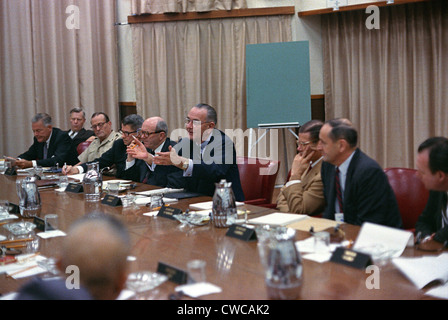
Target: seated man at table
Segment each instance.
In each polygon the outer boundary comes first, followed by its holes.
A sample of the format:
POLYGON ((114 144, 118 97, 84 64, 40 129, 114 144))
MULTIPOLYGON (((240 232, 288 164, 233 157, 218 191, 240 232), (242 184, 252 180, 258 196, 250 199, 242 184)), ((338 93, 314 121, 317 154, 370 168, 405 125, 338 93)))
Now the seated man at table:
POLYGON ((45 113, 38 113, 31 120, 34 137, 34 141, 31 147, 25 152, 18 156, 19 159, 14 162, 16 166, 23 169, 26 168, 38 166, 47 167, 63 166, 64 163, 73 164, 77 162, 77 153, 70 138, 67 133, 57 128, 52 126, 52 120, 51 116, 45 113))
POLYGON ((416 233, 418 238, 421 239, 420 248, 433 249, 442 249, 448 242, 448 198, 447 194, 448 190, 448 139, 443 137, 432 137, 421 143, 418 149, 417 162, 416 160, 418 176, 425 186, 430 192, 427 204, 423 212, 420 216, 416 224, 416 233))
POLYGON ((326 164, 322 164, 321 174, 323 183, 326 206, 323 217, 328 219, 339 220, 339 216, 345 222, 356 225, 360 225, 364 222, 369 222, 397 228, 402 228, 402 223, 395 195, 383 170, 378 163, 362 152, 357 146, 358 135, 356 129, 339 120, 328 120, 320 130, 318 148, 322 153, 326 164))
POLYGON ((154 163, 158 165, 173 165, 183 170, 182 172, 174 174, 176 180, 172 182, 173 186, 184 188, 188 191, 195 192, 205 195, 213 196, 215 189, 215 184, 222 179, 226 179, 231 184, 236 201, 244 201, 244 195, 241 184, 236 158, 236 151, 232 140, 221 131, 215 128, 217 121, 217 114, 215 109, 209 105, 205 104, 199 104, 191 108, 185 121, 186 129, 190 137, 181 139, 174 147, 170 147, 170 152, 159 152, 154 159, 154 163))
POLYGON ((91 214, 85 216, 74 223, 70 228, 67 235, 64 239, 57 264, 63 278, 44 280, 37 278, 24 285, 18 292, 17 300, 115 300, 125 287, 128 271, 127 257, 130 253, 130 238, 126 227, 118 220, 110 215, 102 214, 91 214))
MULTIPOLYGON (((126 179, 135 181, 139 181, 139 173, 135 167, 135 159, 126 153, 127 146, 131 144, 133 140, 133 136, 137 135, 143 123, 143 119, 140 115, 132 114, 127 116, 122 120, 120 133, 122 138, 115 141, 110 149, 103 153, 100 157, 93 160, 98 162, 100 170, 106 168, 110 168, 114 167, 115 177, 122 179, 126 179)), ((63 169, 63 174, 72 174, 83 173, 87 171, 87 163, 81 163, 76 166, 68 166, 63 169)))
POLYGON ((92 115, 91 120, 91 127, 94 132, 96 137, 91 143, 87 149, 78 156, 79 163, 84 163, 92 161, 100 157, 100 156, 111 148, 115 141, 121 138, 121 134, 116 132, 112 128, 112 124, 107 114, 103 112, 97 112, 92 115))
POLYGON ((175 142, 171 141, 167 136, 168 128, 166 121, 160 117, 152 117, 145 120, 139 132, 139 138, 141 141, 134 139, 135 146, 128 147, 127 152, 130 157, 137 159, 134 171, 138 169, 139 181, 148 184, 163 187, 175 187, 168 184, 168 182, 170 175, 175 172, 179 172, 182 170, 174 166, 170 165, 166 166, 161 165, 157 166, 154 162, 155 155, 159 152, 169 152, 169 147, 175 146, 175 142))
POLYGON ((325 204, 325 200, 323 194, 323 186, 321 176, 322 154, 317 148, 319 141, 319 133, 323 123, 318 120, 310 120, 299 128, 299 138, 297 141, 298 147, 297 149, 298 153, 294 158, 289 181, 280 190, 277 200, 277 209, 283 212, 314 215, 322 214, 325 204))
POLYGON ((81 108, 74 108, 70 110, 70 124, 71 128, 67 132, 69 136, 72 140, 75 148, 77 148, 80 143, 87 140, 92 141, 95 137, 95 133, 91 130, 87 130, 83 127, 86 120, 84 110, 81 108))

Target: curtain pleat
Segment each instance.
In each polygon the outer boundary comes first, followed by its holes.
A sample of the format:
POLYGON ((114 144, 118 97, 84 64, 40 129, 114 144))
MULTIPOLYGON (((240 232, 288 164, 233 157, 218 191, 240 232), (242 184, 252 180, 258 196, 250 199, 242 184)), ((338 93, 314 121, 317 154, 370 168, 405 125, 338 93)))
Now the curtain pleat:
POLYGON ((131 5, 131 14, 157 14, 164 13, 185 12, 189 12, 193 11, 198 12, 205 12, 215 10, 227 10, 247 8, 246 0, 132 0, 131 5))
POLYGON ((429 136, 441 135, 446 136, 448 127, 448 93, 445 89, 448 83, 448 54, 448 1, 432 1, 428 2, 380 8, 379 29, 367 29, 365 23, 368 16, 363 10, 357 11, 324 15, 322 20, 323 40, 324 87, 326 106, 326 118, 346 117, 351 119, 359 131, 359 146, 367 153, 374 158, 384 167, 414 167, 416 154, 418 145, 429 136))
POLYGON ((87 116, 86 127, 90 127, 90 115, 96 111, 103 111, 108 114, 115 128, 119 129, 118 116, 118 76, 115 19, 115 0, 41 0, 37 1, 21 0, 1 0, 0 5, 0 106, 1 115, 0 122, 1 129, 0 152, 14 157, 26 150, 32 144, 31 117, 38 112, 46 112, 52 116, 54 126, 65 130, 69 130, 69 110, 74 107, 84 107, 87 116))

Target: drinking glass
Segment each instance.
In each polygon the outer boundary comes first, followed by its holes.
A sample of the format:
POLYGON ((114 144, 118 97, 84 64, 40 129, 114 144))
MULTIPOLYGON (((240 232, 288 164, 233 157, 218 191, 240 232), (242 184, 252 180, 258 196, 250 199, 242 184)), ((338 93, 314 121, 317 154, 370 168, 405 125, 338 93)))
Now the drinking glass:
POLYGON ((3 219, 9 217, 9 201, 7 200, 0 200, 0 219, 3 219))

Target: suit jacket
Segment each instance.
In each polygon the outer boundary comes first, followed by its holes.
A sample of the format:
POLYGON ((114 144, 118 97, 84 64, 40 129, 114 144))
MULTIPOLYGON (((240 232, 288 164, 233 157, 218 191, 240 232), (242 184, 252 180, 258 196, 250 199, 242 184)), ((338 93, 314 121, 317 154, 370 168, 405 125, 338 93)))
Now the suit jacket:
POLYGON ((302 175, 300 183, 295 183, 287 187, 283 186, 280 191, 277 200, 277 207, 280 211, 285 212, 302 214, 317 215, 322 213, 325 207, 325 201, 323 193, 323 185, 321 177, 321 173, 322 159, 308 172, 302 175))
POLYGON ((28 160, 36 160, 37 165, 44 167, 52 167, 57 165, 58 163, 61 168, 66 162, 69 166, 78 163, 76 147, 75 148, 71 139, 66 132, 63 131, 58 128, 53 127, 47 153, 47 159, 43 159, 44 155, 44 145, 46 142, 39 143, 35 137, 30 149, 17 157, 28 160))
POLYGON ((201 154, 201 148, 188 138, 181 139, 174 147, 179 155, 193 160, 193 172, 191 177, 183 177, 183 171, 175 174, 170 177, 170 184, 181 188, 185 188, 187 191, 196 192, 210 196, 214 196, 215 184, 222 179, 232 183, 232 190, 237 201, 244 201, 244 195, 241 184, 236 158, 236 151, 232 140, 221 131, 213 128, 212 136, 201 154))
MULTIPOLYGON (((383 170, 378 163, 369 157, 357 148, 348 167, 343 198, 344 218, 345 222, 356 225, 360 225, 364 222, 369 222, 392 227, 402 228, 402 223, 395 195, 383 170)), ((334 219, 336 195, 335 184, 335 166, 328 163, 323 163, 321 174, 324 186, 324 194, 326 202, 326 206, 323 217, 329 219, 334 219)))
POLYGON ((54 279, 46 280, 38 278, 34 278, 21 287, 15 300, 94 300, 90 294, 85 288, 81 287, 78 289, 73 289, 71 290, 67 288, 65 278, 59 279, 54 279))
MULTIPOLYGON (((181 172, 182 170, 174 166, 156 165, 154 171, 150 170, 147 165, 145 161, 141 160, 136 160, 136 168, 139 172, 139 181, 144 182, 148 184, 163 187, 171 187, 176 188, 176 185, 169 185, 169 179, 170 175, 176 172, 181 172)), ((174 146, 176 143, 167 138, 164 143, 162 147, 161 152, 169 152, 169 146, 174 146)), ((153 154, 152 150, 149 151, 153 154)))
MULTIPOLYGON (((115 174, 117 178, 131 180, 135 181, 139 181, 139 176, 137 171, 133 169, 135 165, 126 171, 127 147, 124 143, 122 137, 114 142, 111 148, 105 152, 98 158, 97 158, 91 162, 98 162, 100 170, 107 167, 115 167, 115 174)), ((87 167, 87 163, 80 164, 86 173, 87 167)))
MULTIPOLYGON (((72 140, 75 147, 76 148, 82 142, 86 141, 89 137, 94 136, 94 132, 91 130, 87 130, 84 128, 82 128, 78 133, 72 140)), ((68 129, 67 134, 71 131, 69 130, 68 129)))
POLYGON ((442 226, 442 210, 446 211, 447 205, 447 193, 442 191, 430 191, 428 201, 424 210, 420 216, 416 224, 416 233, 420 232, 423 237, 435 233, 434 240, 442 243, 448 240, 448 225, 442 226))

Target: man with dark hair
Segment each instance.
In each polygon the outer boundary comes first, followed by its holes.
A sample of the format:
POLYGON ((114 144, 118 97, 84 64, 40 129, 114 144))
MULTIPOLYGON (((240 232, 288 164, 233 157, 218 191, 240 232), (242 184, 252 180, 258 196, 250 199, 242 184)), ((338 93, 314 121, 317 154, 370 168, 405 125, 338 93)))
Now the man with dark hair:
POLYGON ((197 192, 206 195, 213 196, 215 189, 215 184, 224 179, 232 183, 231 187, 237 201, 244 201, 244 195, 241 184, 236 158, 236 151, 232 140, 221 131, 215 128, 217 120, 217 114, 215 109, 209 105, 200 103, 191 108, 185 121, 185 124, 189 137, 181 139, 174 147, 170 148, 170 152, 159 152, 154 159, 154 163, 158 165, 175 165, 184 172, 176 173, 177 181, 172 183, 177 187, 184 188, 188 191, 197 192))
POLYGON ((330 120, 323 125, 319 134, 320 140, 318 148, 322 153, 323 159, 327 163, 322 165, 321 175, 324 187, 324 194, 326 202, 326 206, 323 217, 329 219, 342 220, 353 225, 360 225, 364 222, 369 222, 397 228, 402 228, 402 223, 395 195, 383 170, 378 163, 362 152, 357 146, 358 135, 356 129, 340 120, 330 120))
POLYGON ((321 214, 325 207, 325 200, 323 194, 323 186, 321 176, 322 154, 317 148, 319 141, 319 133, 323 123, 318 120, 310 120, 299 128, 299 138, 297 141, 298 148, 297 149, 298 153, 294 158, 289 181, 280 190, 277 200, 277 207, 280 211, 293 213, 315 215, 321 214))
MULTIPOLYGON (((115 141, 110 149, 105 152, 98 158, 91 160, 99 162, 99 168, 103 169, 107 167, 113 168, 114 175, 118 178, 139 181, 139 174, 135 167, 135 159, 126 153, 127 146, 131 144, 133 140, 133 136, 137 136, 140 129, 142 127, 143 119, 140 115, 132 114, 125 117, 122 121, 120 133, 122 138, 115 141)), ((74 174, 87 172, 87 163, 81 163, 73 167, 69 166, 63 169, 63 174, 74 174)))
POLYGON ((86 120, 85 113, 83 109, 77 107, 70 110, 70 121, 71 129, 67 131, 68 135, 72 139, 75 149, 82 142, 89 140, 93 140, 95 133, 91 130, 87 130, 83 127, 86 120))
POLYGON ((45 113, 38 113, 31 119, 34 137, 34 141, 31 147, 24 153, 18 156, 19 159, 15 161, 15 165, 20 168, 26 168, 38 166, 47 167, 53 167, 57 165, 61 166, 65 163, 69 164, 73 164, 77 162, 77 154, 72 142, 67 133, 57 128, 52 126, 52 120, 51 116, 45 113))
POLYGON ((448 241, 448 198, 447 194, 448 190, 448 139, 443 137, 433 137, 426 140, 419 146, 416 164, 419 177, 425 186, 430 192, 428 202, 423 212, 416 223, 416 233, 418 238, 422 240, 420 246, 429 249, 442 249, 448 241))

